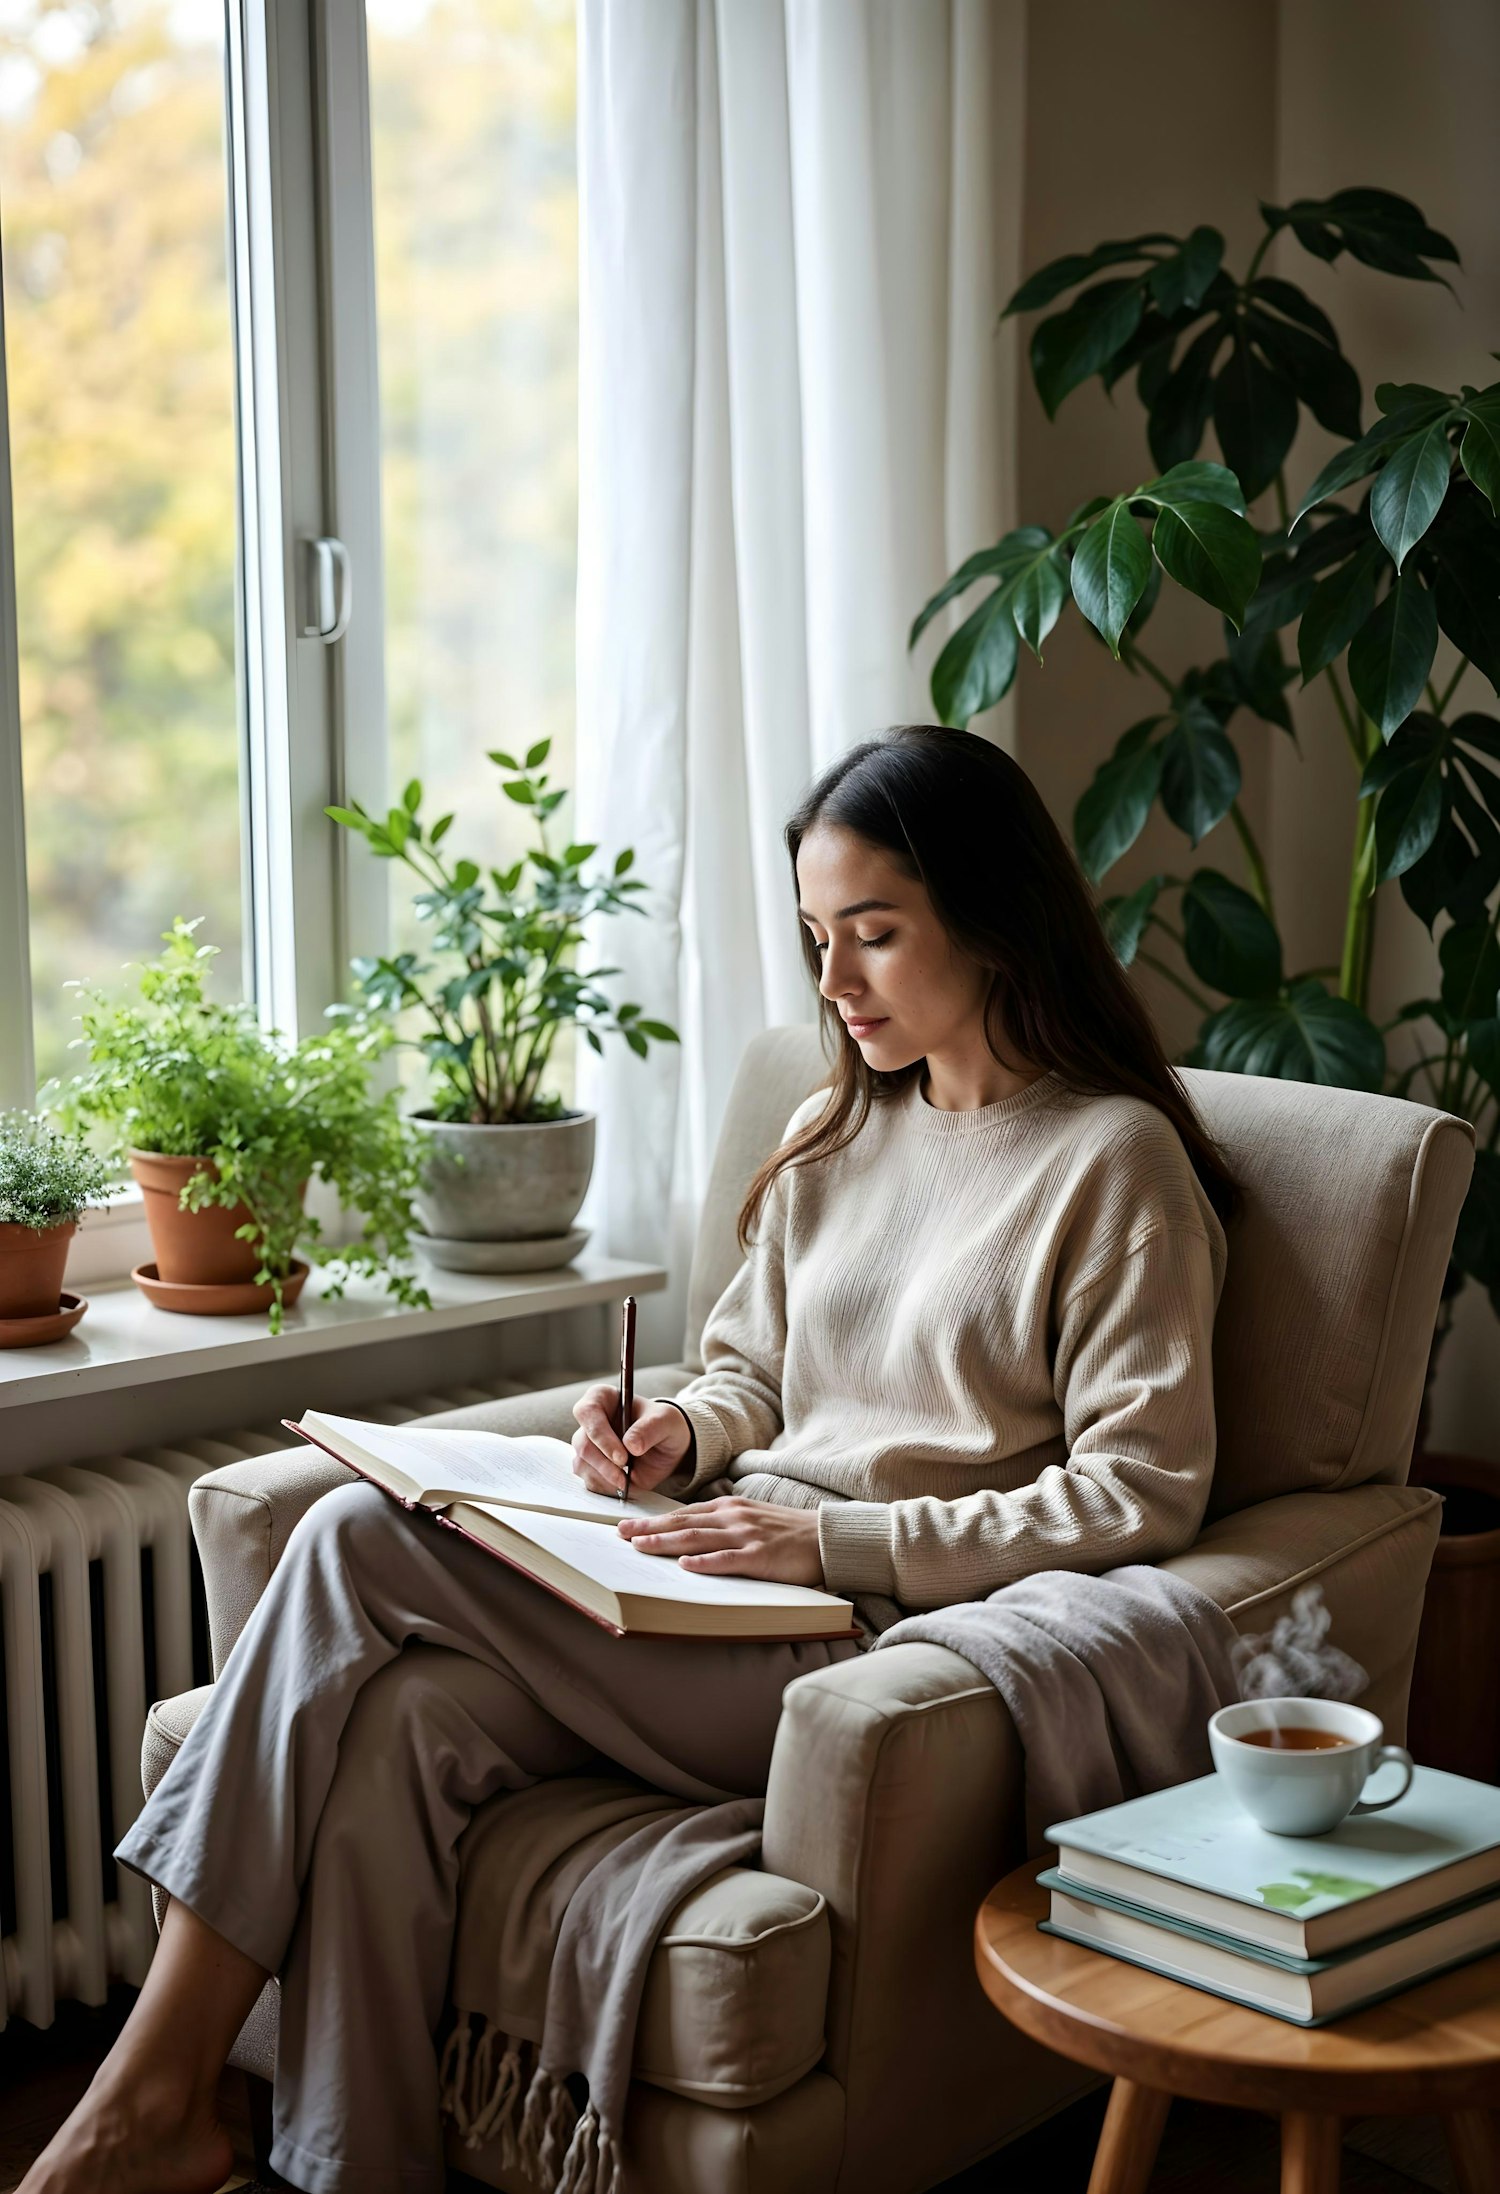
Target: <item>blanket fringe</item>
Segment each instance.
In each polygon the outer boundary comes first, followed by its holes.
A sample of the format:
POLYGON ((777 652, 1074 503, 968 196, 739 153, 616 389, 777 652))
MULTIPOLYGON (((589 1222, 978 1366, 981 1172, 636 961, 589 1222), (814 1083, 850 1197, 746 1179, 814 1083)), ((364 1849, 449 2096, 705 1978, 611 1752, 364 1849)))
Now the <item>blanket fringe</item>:
POLYGON ((551 2194, 620 2194, 622 2169, 618 2145, 604 2130, 592 2101, 579 2111, 565 2082, 535 2062, 527 2079, 527 2053, 536 2047, 510 2034, 488 2017, 475 2033, 476 2014, 464 2014, 448 2036, 439 2069, 440 2109, 453 2120, 469 2149, 498 2141, 501 2167, 524 2172, 551 2194))

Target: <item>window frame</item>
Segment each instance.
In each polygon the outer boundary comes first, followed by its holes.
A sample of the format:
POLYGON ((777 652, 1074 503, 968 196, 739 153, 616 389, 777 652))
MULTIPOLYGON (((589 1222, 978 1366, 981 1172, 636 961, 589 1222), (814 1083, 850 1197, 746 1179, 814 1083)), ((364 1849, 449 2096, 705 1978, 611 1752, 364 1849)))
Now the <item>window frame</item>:
MULTIPOLYGON (((264 1022, 295 1038, 320 1025, 326 1006, 347 995, 349 958, 387 949, 386 877, 322 811, 353 799, 376 809, 387 803, 379 400, 367 48, 364 9, 318 0, 224 0, 224 120, 228 263, 237 455, 236 606, 245 985, 264 1022), (331 643, 312 630, 311 544, 331 537, 347 550, 353 608, 346 632, 331 643)), ((35 1083, 14 542, 3 287, 0 283, 0 1106, 35 1104, 35 1083)))

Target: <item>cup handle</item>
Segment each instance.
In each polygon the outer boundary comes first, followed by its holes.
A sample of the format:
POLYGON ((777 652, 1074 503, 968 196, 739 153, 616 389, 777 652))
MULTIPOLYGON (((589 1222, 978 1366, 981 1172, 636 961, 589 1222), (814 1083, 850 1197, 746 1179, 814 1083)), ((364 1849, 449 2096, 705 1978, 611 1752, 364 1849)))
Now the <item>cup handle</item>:
POLYGON ((1384 1810, 1404 1797, 1412 1782, 1414 1767, 1410 1754, 1402 1746, 1387 1744, 1381 1747, 1372 1766, 1367 1782, 1387 1763, 1397 1763, 1404 1766, 1404 1778, 1401 1787, 1390 1796, 1378 1801, 1358 1800, 1351 1809, 1351 1814, 1367 1814, 1384 1810))

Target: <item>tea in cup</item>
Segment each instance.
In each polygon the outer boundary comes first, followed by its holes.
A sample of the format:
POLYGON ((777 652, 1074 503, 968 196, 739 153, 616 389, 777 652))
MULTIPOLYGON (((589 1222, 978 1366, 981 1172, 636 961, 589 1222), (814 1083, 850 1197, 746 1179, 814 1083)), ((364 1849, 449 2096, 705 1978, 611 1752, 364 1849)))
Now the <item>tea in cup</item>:
POLYGON ((1399 1801, 1410 1787, 1414 1766, 1405 1748, 1383 1743, 1383 1724, 1371 1711, 1347 1703, 1322 1699, 1272 1698, 1244 1701, 1221 1709, 1210 1718, 1208 1732, 1214 1764, 1238 1804, 1267 1831, 1292 1837, 1326 1834, 1350 1815, 1382 1811, 1399 1801), (1366 1800, 1360 1795, 1371 1775, 1388 1762, 1404 1769, 1400 1785, 1387 1796, 1366 1800))

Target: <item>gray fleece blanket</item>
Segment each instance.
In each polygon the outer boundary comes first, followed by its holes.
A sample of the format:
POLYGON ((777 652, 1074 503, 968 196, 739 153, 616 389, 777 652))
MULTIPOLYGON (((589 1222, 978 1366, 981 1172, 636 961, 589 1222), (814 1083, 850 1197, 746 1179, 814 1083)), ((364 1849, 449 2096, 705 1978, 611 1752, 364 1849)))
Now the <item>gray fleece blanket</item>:
MULTIPOLYGON (((657 1938, 678 1904, 724 1867, 753 1863, 759 1851, 764 1801, 756 1798, 685 1808, 646 1790, 611 1804, 609 1830, 579 1854, 548 1970, 541 2040, 519 2033, 507 2009, 505 1912, 465 1912, 452 1988, 457 2016, 441 2064, 442 2105, 470 2146, 498 2140, 503 2164, 518 2167, 550 2194, 621 2194, 621 2134, 645 1975, 657 1938), (574 2074, 588 2084, 582 2107, 567 2084, 574 2074)), ((1165 1570, 1129 1565, 1097 1577, 1062 1571, 1041 1572, 973 1602, 906 1617, 880 1636, 873 1651, 918 1638, 947 1646, 974 1664, 1001 1692, 1024 1747, 1028 1846, 1040 1851, 1048 1823, 1210 1771, 1206 1720, 1237 1696, 1234 1626, 1213 1601, 1165 1570)), ((558 1806, 558 1865, 567 1866, 568 1806, 558 1806)))

